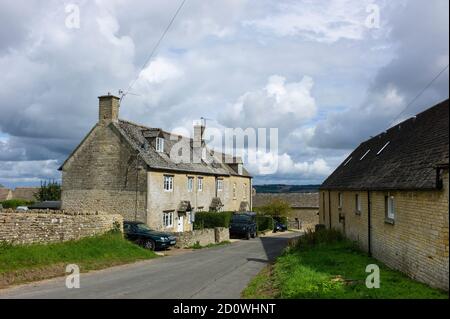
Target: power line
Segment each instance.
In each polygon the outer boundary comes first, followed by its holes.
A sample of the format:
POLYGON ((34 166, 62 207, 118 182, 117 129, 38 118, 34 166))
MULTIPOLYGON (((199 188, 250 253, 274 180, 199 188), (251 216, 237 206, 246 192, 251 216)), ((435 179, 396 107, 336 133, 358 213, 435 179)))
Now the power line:
POLYGON ((128 88, 121 96, 120 101, 122 101, 132 88, 135 84, 139 78, 139 76, 142 71, 146 66, 152 58, 160 44, 169 30, 176 18, 179 13, 184 5, 186 1, 187 0, 182 0, 182 1, 172 17, 169 23, 165 29, 161 36, 153 48, 150 54, 143 65, 142 66, 137 76, 131 83, 128 88))
POLYGON ((400 116, 419 98, 435 81, 449 68, 449 64, 447 64, 447 66, 440 71, 421 91, 414 97, 398 115, 390 122, 389 127, 391 127, 400 116))

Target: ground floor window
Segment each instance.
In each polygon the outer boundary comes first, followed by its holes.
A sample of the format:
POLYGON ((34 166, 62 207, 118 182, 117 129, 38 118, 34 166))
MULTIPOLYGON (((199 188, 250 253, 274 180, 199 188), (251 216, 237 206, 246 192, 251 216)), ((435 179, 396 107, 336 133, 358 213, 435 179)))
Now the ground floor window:
POLYGON ((359 195, 360 194, 355 194, 355 211, 357 214, 361 214, 361 199, 359 195))
POLYGON ((394 220, 395 218, 395 200, 394 196, 393 196, 387 195, 389 196, 385 196, 385 210, 386 218, 390 220, 394 220))
POLYGON ((172 227, 173 227, 173 221, 174 213, 172 212, 164 212, 163 215, 163 226, 167 228, 172 227))

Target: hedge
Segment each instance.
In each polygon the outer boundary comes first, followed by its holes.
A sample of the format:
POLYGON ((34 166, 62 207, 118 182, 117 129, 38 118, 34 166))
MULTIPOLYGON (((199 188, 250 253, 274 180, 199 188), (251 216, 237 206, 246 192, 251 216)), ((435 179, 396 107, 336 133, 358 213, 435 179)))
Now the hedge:
POLYGON ((7 200, 0 202, 0 203, 4 209, 9 208, 15 209, 19 206, 28 206, 33 204, 34 203, 33 201, 29 201, 18 199, 10 199, 12 200, 7 200))
POLYGON ((195 213, 194 230, 197 230, 207 228, 223 227, 228 228, 230 224, 230 222, 233 212, 199 212, 195 213))
POLYGON ((270 216, 263 216, 257 215, 256 217, 257 231, 273 230, 274 228, 274 221, 272 217, 270 216))

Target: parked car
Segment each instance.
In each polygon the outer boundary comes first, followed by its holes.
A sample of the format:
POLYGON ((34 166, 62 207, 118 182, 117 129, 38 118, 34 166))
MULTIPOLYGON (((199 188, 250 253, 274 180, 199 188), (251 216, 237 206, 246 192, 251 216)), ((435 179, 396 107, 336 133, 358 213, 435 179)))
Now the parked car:
POLYGON ((153 230, 148 227, 145 223, 139 222, 128 221, 124 221, 124 231, 125 237, 129 240, 134 242, 143 247, 147 249, 154 250, 167 249, 176 244, 176 237, 170 234, 153 230))
POLYGON ((229 228, 230 236, 236 236, 243 237, 247 239, 254 238, 257 236, 257 226, 255 218, 255 213, 249 212, 243 213, 237 213, 233 215, 231 219, 229 228))
POLYGON ((16 209, 17 212, 22 212, 27 211, 30 209, 26 206, 18 206, 16 209))
POLYGON ((288 230, 286 229, 288 229, 286 225, 278 221, 274 220, 274 228, 273 232, 279 232, 277 231, 283 232, 288 230))

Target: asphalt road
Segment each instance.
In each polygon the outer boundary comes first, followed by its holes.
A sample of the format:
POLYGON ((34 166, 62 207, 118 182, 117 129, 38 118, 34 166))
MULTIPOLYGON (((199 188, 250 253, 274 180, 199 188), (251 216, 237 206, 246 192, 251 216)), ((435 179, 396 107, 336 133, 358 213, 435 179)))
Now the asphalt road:
POLYGON ((110 298, 152 298, 156 299, 169 298, 218 298, 231 299, 240 298, 240 293, 247 285, 251 278, 255 276, 268 262, 281 253, 282 249, 286 246, 289 239, 299 235, 294 233, 286 233, 272 236, 240 241, 228 245, 205 249, 179 255, 165 257, 123 266, 87 273, 80 275, 80 289, 67 289, 65 285, 65 278, 58 278, 11 288, 0 290, 0 298, 68 298, 72 299, 81 298, 93 299, 110 298))

